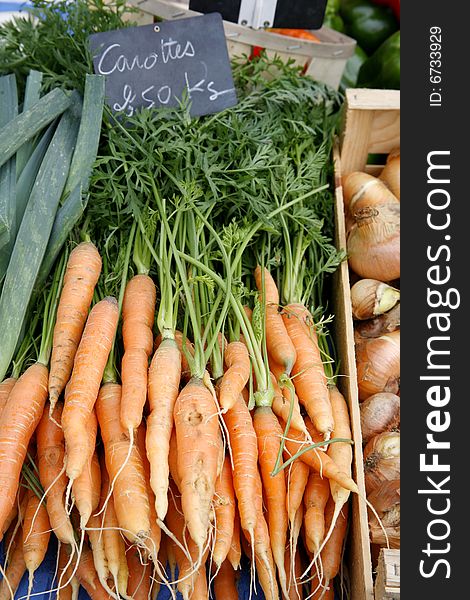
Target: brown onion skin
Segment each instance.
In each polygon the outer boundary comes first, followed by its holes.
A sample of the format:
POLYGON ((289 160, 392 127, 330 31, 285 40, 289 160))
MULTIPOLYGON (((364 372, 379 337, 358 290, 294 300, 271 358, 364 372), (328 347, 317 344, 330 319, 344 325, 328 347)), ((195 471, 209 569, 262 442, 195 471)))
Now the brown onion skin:
POLYGON ((356 366, 359 396, 360 402, 372 395, 381 392, 397 393, 400 387, 400 329, 377 338, 363 339, 356 344, 356 366))
POLYGON ((400 153, 394 155, 389 155, 386 164, 381 173, 379 177, 390 190, 399 201, 400 199, 400 153))
POLYGON ((400 278, 400 203, 361 208, 354 213, 355 224, 350 229, 347 236, 347 248, 349 265, 353 271, 361 277, 379 280, 385 282, 400 278))
POLYGON ((384 432, 371 438, 364 448, 364 468, 366 492, 367 496, 370 494, 385 481, 396 480, 400 478, 400 432, 384 432))
POLYGON ((355 330, 359 342, 361 338, 372 338, 379 337, 385 334, 393 332, 400 328, 400 302, 395 307, 383 314, 374 318, 355 323, 355 330))
POLYGON ((371 319, 387 312, 393 308, 400 299, 400 291, 385 283, 374 279, 363 278, 351 286, 351 298, 353 318, 361 321, 371 319))
POLYGON ((343 177, 343 183, 344 201, 346 209, 351 213, 365 206, 370 206, 398 202, 398 200, 390 189, 382 179, 361 171, 354 171, 343 177))
POLYGON ((370 439, 379 434, 388 431, 399 431, 400 425, 400 397, 395 394, 383 392, 372 395, 360 404, 362 440, 364 444, 368 443, 370 439))

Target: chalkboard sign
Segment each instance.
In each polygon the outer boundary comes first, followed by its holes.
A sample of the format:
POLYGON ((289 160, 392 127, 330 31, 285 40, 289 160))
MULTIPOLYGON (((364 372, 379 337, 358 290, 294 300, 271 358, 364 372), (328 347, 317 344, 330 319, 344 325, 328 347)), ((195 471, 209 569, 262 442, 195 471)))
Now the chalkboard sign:
MULTIPOLYGON (((273 27, 280 28, 318 29, 322 26, 324 18, 327 0, 277 0, 277 3, 273 27)), ((219 12, 225 20, 238 23, 241 3, 241 0, 190 0, 189 7, 190 9, 200 13, 219 12)))
POLYGON ((175 107, 187 96, 190 103, 190 113, 194 116, 216 113, 237 103, 221 14, 216 13, 93 34, 89 39, 95 73, 105 75, 105 85, 106 101, 113 111, 132 116, 137 108, 175 107))

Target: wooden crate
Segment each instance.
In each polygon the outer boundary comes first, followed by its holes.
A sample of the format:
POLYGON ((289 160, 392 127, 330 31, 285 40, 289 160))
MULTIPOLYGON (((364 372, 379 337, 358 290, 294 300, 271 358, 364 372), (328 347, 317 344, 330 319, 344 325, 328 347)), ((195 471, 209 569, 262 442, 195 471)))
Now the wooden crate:
MULTIPOLYGON (((335 209, 336 247, 346 249, 345 219, 342 184, 342 176, 356 170, 364 170, 371 173, 378 173, 382 165, 368 165, 369 153, 387 154, 400 145, 400 92, 395 90, 347 89, 345 97, 343 127, 334 153, 335 169, 335 209)), ((336 317, 335 335, 342 377, 340 381, 341 389, 349 404, 354 445, 354 476, 362 496, 365 497, 362 443, 354 343, 354 335, 348 263, 344 262, 335 275, 335 288, 334 313, 336 317)), ((351 580, 351 600, 373 600, 374 592, 367 509, 363 500, 354 495, 352 499, 352 512, 347 561, 351 580)), ((392 561, 398 551, 386 551, 384 560, 392 561)), ((399 587, 395 587, 393 596, 375 597, 375 600, 386 598, 399 598, 399 587)), ((392 572, 382 565, 383 573, 392 572)), ((396 576, 399 580, 399 570, 396 576)))
MULTIPOLYGON (((320 39, 319 43, 299 39, 262 30, 256 30, 233 23, 224 20, 224 27, 229 55, 233 58, 251 55, 254 46, 266 48, 268 55, 276 55, 284 59, 293 59, 298 64, 306 68, 305 73, 337 89, 341 79, 348 58, 353 55, 356 43, 353 39, 341 33, 325 27, 315 31, 315 35, 320 39)), ((184 1, 144 0, 128 0, 128 4, 136 8, 144 14, 139 19, 144 23, 147 14, 148 23, 155 16, 168 20, 200 15, 200 13, 188 10, 189 0, 184 1)), ((134 18, 131 13, 130 18, 134 18)))
POLYGON ((341 146, 341 170, 343 176, 353 171, 362 170, 376 175, 383 165, 368 165, 368 154, 387 154, 400 145, 400 90, 387 90, 351 88, 346 90, 346 97, 344 105, 344 120, 340 142, 341 146))

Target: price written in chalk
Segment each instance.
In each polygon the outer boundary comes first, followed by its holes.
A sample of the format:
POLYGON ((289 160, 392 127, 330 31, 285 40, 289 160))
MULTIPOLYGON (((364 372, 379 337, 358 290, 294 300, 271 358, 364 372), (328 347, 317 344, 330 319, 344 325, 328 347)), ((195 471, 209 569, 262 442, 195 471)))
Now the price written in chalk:
POLYGON ((131 116, 140 108, 175 106, 185 97, 190 101, 190 113, 195 116, 218 112, 237 103, 222 21, 218 13, 208 15, 90 35, 90 42, 95 72, 106 76, 106 96, 109 106, 115 111, 131 116))

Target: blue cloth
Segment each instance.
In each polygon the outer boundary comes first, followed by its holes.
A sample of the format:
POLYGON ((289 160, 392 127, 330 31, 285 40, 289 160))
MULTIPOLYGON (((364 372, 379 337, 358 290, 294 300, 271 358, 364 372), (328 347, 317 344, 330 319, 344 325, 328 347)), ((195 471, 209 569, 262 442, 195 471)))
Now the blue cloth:
MULTIPOLYGON (((57 546, 57 542, 54 537, 50 543, 47 554, 39 569, 35 572, 33 591, 31 598, 35 600, 55 600, 56 594, 48 592, 54 587, 53 576, 56 568, 57 546)), ((239 590, 239 600, 249 600, 250 575, 249 568, 244 568, 241 573, 238 586, 239 590)), ((27 574, 25 573, 15 596, 16 600, 22 598, 25 600, 27 594, 28 582, 27 574)), ((170 600, 171 596, 167 588, 162 586, 158 595, 157 600, 170 600)), ((257 594, 253 594, 252 600, 265 600, 261 588, 257 585, 257 594)), ((83 588, 80 588, 79 596, 79 600, 89 600, 89 596, 83 588)), ((3 545, 0 545, 0 559, 2 566, 4 562, 4 552, 3 545)), ((182 600, 182 596, 177 592, 177 600, 182 600)))

